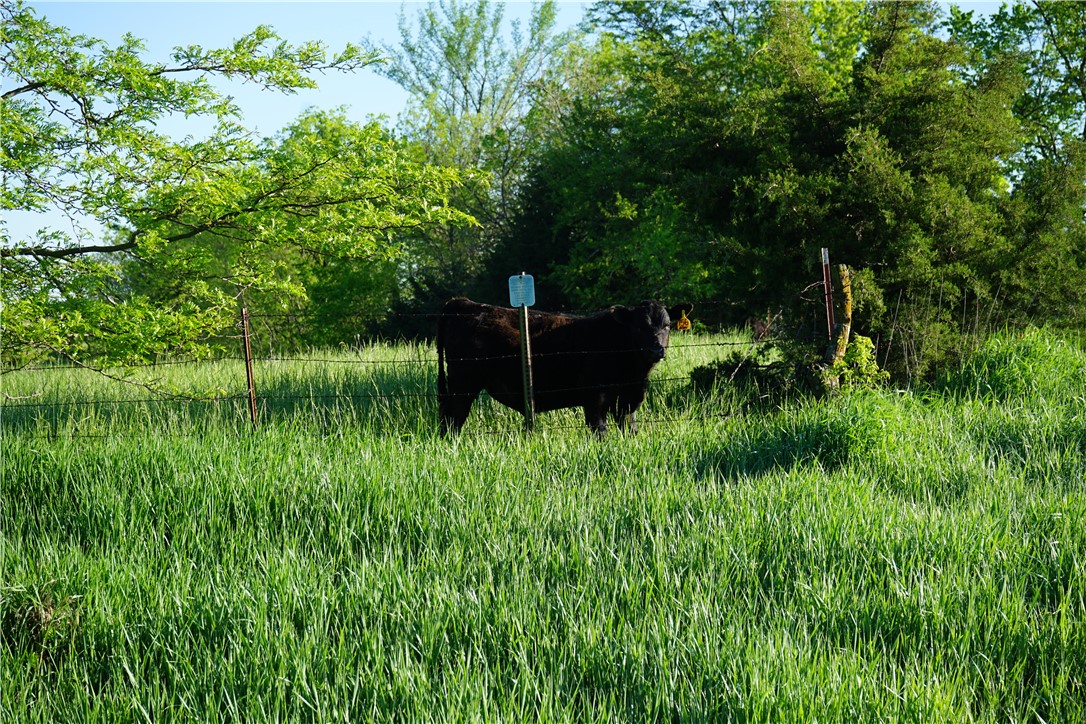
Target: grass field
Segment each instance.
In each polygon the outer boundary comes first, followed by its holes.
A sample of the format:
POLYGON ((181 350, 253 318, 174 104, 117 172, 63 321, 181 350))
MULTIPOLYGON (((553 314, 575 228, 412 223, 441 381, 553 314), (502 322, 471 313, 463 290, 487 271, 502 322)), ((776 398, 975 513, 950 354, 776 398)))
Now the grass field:
MULTIPOLYGON (((485 400, 457 441, 437 438, 432 349, 402 345, 316 355, 323 361, 258 364, 262 426, 250 429, 244 400, 153 403, 147 390, 77 370, 22 372, 3 376, 0 553, 0 721, 341 720, 1086 721, 1086 352, 1081 343, 1032 332, 992 340, 961 370, 923 392, 865 391, 756 411, 732 391, 708 397, 682 382, 691 367, 724 354, 723 337, 680 337, 657 372, 638 436, 594 439, 574 412, 548 413, 533 436, 521 434, 517 415, 485 400)), ((132 378, 189 394, 236 395, 245 385, 240 362, 217 362, 136 370, 132 378)))

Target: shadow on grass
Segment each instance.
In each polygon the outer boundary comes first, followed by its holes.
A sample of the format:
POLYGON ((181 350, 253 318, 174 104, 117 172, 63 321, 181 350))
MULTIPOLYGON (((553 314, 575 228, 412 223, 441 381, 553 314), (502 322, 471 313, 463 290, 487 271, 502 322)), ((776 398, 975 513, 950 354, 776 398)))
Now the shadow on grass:
POLYGON ((986 471, 973 469, 967 464, 950 463, 944 464, 937 461, 923 461, 913 465, 899 460, 889 464, 882 464, 875 466, 874 484, 883 492, 905 502, 943 506, 950 506, 963 501, 977 483, 987 476, 986 471))
POLYGON ((1052 420, 1027 417, 994 417, 974 436, 993 462, 1001 462, 1019 471, 1031 481, 1048 483, 1066 491, 1082 490, 1086 485, 1086 420, 1061 415, 1052 420))
POLYGON ((69 401, 44 399, 32 404, 5 405, 0 411, 4 432, 37 437, 100 437, 121 436, 150 431, 177 434, 187 434, 224 426, 242 426, 249 421, 247 402, 242 396, 223 399, 178 399, 158 397, 69 401))
POLYGON ((730 481, 817 464, 826 475, 846 468, 855 473, 860 485, 870 485, 891 496, 909 502, 951 505, 964 499, 977 481, 990 475, 987 464, 970 440, 927 419, 924 410, 908 401, 877 392, 854 394, 768 415, 754 415, 736 418, 738 425, 695 459, 697 471, 730 481))
POLYGON ((725 441, 718 447, 700 454, 695 463, 699 472, 730 481, 750 477, 757 477, 777 470, 786 471, 809 464, 819 464, 827 472, 835 470, 847 463, 850 455, 850 439, 841 421, 833 418, 800 420, 777 417, 768 424, 758 421, 754 425, 768 429, 753 431, 740 440, 725 441))

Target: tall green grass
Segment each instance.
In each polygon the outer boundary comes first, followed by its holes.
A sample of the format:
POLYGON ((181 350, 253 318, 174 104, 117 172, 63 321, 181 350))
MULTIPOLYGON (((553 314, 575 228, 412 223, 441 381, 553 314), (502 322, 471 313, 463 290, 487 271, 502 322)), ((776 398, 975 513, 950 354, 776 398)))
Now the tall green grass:
MULTIPOLYGON (((582 720, 649 719, 773 721, 846 720, 1086 720, 1086 486, 1086 354, 1079 346, 1032 333, 993 340, 962 370, 928 392, 865 391, 754 414, 735 390, 705 396, 674 380, 721 352, 720 338, 678 337, 642 412, 641 434, 594 439, 574 411, 544 415, 536 435, 522 434, 518 415, 484 400, 458 440, 437 437, 432 367, 399 364, 432 352, 407 346, 369 349, 356 363, 327 352, 324 362, 265 363, 256 370, 263 405, 260 429, 249 428, 244 402, 80 405, 77 411, 4 407, 0 516, 0 721, 164 720, 582 720), (1036 377, 1015 388, 1007 366, 1036 377)), ((5 376, 4 394, 51 402, 148 397, 140 387, 122 390, 82 372, 58 370, 5 376)), ((138 372, 193 395, 245 386, 236 362, 138 372)))

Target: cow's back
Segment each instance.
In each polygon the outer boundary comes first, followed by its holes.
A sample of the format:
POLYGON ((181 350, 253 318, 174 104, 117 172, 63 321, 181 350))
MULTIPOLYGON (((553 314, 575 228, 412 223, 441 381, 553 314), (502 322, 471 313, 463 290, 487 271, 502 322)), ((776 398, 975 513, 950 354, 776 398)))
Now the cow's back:
POLYGON ((509 310, 478 303, 462 297, 450 299, 443 307, 439 322, 439 344, 443 346, 448 359, 461 359, 469 357, 494 356, 506 354, 512 349, 518 348, 519 340, 516 317, 509 310))
MULTIPOLYGON (((455 351, 462 357, 474 356, 496 357, 520 352, 519 309, 482 304, 463 297, 457 297, 447 301, 442 310, 439 325, 439 337, 448 353, 455 351)), ((529 310, 529 334, 533 341, 544 337, 554 330, 577 321, 579 317, 529 310)))

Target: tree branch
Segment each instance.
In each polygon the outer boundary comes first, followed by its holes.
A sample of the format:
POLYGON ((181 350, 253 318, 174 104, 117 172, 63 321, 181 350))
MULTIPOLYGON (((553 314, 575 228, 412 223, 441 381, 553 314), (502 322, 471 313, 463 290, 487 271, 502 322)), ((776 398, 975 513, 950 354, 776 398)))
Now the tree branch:
POLYGON ((111 380, 143 389, 167 399, 182 401, 198 401, 203 398, 181 393, 162 390, 151 383, 140 382, 107 372, 105 367, 86 363, 80 360, 64 350, 43 342, 42 346, 73 365, 80 368, 97 373, 111 380))
POLYGON ((43 82, 36 82, 23 86, 14 88, 0 95, 0 100, 6 100, 12 97, 37 90, 46 86, 47 84, 43 82))
POLYGON ((28 247, 0 248, 0 258, 23 256, 28 256, 48 258, 64 258, 91 253, 113 253, 133 249, 137 244, 134 233, 132 238, 127 242, 114 245, 86 246, 62 248, 58 249, 46 247, 28 247))

